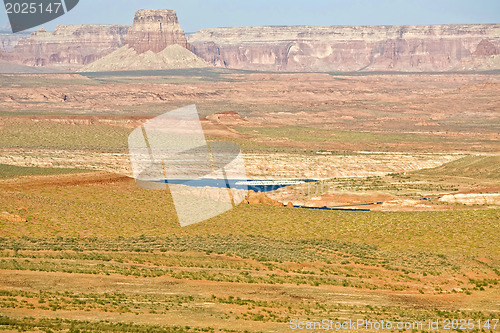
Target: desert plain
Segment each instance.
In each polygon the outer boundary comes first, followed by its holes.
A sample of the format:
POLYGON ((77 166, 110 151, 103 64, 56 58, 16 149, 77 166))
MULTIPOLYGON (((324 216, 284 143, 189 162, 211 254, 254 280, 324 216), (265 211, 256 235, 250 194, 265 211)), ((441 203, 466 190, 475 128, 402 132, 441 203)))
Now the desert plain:
POLYGON ((386 72, 358 73, 278 73, 208 68, 178 70, 51 74, 2 74, 0 80, 0 330, 9 332, 290 332, 290 321, 357 320, 408 322, 473 319, 492 323, 485 331, 493 331, 493 321, 500 316, 500 244, 498 240, 500 216, 500 80, 497 72, 412 73, 386 72), (169 191, 144 190, 135 184, 129 164, 127 138, 132 130, 154 116, 191 104, 197 106, 207 140, 232 142, 241 146, 249 179, 315 179, 319 182, 286 187, 202 222, 181 229, 169 191), (331 207, 367 210, 312 210, 296 206, 331 207))

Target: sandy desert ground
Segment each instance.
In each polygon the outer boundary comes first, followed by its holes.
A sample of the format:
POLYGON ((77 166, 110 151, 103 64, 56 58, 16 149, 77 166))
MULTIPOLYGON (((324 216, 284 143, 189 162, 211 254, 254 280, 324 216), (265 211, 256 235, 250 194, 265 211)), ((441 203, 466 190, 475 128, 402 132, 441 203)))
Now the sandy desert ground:
POLYGON ((131 332, 290 332, 289 320, 354 319, 413 321, 471 318, 491 322, 499 316, 500 252, 498 238, 500 215, 500 81, 497 73, 401 74, 397 73, 345 74, 285 74, 206 69, 181 71, 133 72, 42 75, 0 75, 0 328, 5 331, 56 332, 122 331, 131 332), (316 207, 366 208, 371 211, 327 211, 244 203, 218 217, 180 229, 169 191, 142 190, 131 178, 126 138, 135 127, 157 115, 191 103, 197 105, 207 140, 238 143, 245 157, 247 175, 252 179, 314 178, 319 182, 291 186, 266 195, 276 201, 316 207))

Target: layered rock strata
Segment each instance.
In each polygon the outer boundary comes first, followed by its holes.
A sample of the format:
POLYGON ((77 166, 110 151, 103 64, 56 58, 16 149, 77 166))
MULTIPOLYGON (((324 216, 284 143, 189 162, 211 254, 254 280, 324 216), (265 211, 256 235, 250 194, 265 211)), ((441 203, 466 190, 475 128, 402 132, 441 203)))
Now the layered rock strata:
POLYGON ((500 24, 477 24, 473 25, 392 26, 337 26, 251 27, 242 27, 207 29, 201 30, 189 36, 189 41, 194 53, 213 65, 219 67, 253 70, 288 71, 438 71, 500 68, 500 24))
POLYGON ((31 34, 28 38, 19 40, 12 52, 4 53, 2 57, 6 60, 12 61, 21 64, 32 66, 51 66, 60 67, 64 69, 75 69, 94 61, 122 46, 124 39, 127 34, 129 27, 122 25, 58 25, 54 32, 48 32, 43 28, 31 34))
POLYGON ((82 68, 81 71, 91 72, 108 71, 153 70, 208 67, 209 65, 202 59, 198 57, 189 50, 185 35, 179 24, 175 11, 171 10, 138 10, 135 15, 133 25, 129 30, 129 32, 124 42, 125 45, 102 58, 82 68))
POLYGON ((188 45, 184 33, 179 24, 176 12, 172 10, 140 10, 135 13, 133 24, 129 31, 124 43, 132 48, 138 53, 143 53, 147 51, 151 51, 157 53, 163 50, 168 46, 177 44, 187 49, 188 45))

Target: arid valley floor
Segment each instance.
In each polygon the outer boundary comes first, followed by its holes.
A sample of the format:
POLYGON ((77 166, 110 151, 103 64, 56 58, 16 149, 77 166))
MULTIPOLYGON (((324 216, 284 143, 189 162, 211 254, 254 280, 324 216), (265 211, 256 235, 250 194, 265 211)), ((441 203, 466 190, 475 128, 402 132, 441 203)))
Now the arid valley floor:
POLYGON ((457 73, 273 73, 215 69, 69 74, 2 74, 0 82, 0 330, 39 332, 288 332, 292 321, 368 319, 411 322, 432 319, 492 319, 500 317, 500 78, 497 72, 457 73), (170 110, 196 103, 207 140, 238 143, 244 155, 247 175, 253 179, 282 179, 313 178, 321 181, 284 188, 268 195, 274 205, 242 203, 234 209, 209 220, 180 228, 169 192, 138 188, 131 176, 126 139, 132 130, 145 121, 170 110), (284 207, 278 203, 322 207, 364 207, 371 211, 329 211, 284 207))

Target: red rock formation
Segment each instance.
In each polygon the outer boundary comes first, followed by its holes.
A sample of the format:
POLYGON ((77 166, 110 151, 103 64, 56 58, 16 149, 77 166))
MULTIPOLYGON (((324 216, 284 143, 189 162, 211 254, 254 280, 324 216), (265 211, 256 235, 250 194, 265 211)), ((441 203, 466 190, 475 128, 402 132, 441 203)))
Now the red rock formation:
MULTIPOLYGON (((474 25, 397 26, 376 26, 350 27, 346 26, 316 27, 301 26, 295 27, 253 27, 206 29, 197 32, 189 36, 189 41, 194 53, 215 66, 239 69, 282 71, 356 71, 360 70, 434 71, 461 70, 473 57, 480 60, 473 63, 479 67, 483 63, 489 63, 491 56, 497 54, 500 47, 500 24, 478 24, 474 25)), ((491 62, 491 66, 497 66, 497 62, 491 62)))
POLYGON ((121 46, 129 28, 128 26, 118 25, 58 25, 54 32, 48 32, 43 28, 31 34, 29 38, 19 40, 13 51, 0 55, 3 59, 31 66, 56 66, 65 69, 75 69, 92 62, 111 52, 121 46))
MULTIPOLYGON (((135 14, 133 26, 80 25, 76 26, 58 26, 53 33, 40 30, 34 33, 28 38, 19 41, 12 52, 0 53, 0 60, 11 61, 30 66, 53 66, 65 69, 78 69, 107 55, 126 44, 141 56, 149 51, 157 54, 170 45, 178 45, 192 51, 210 64, 219 67, 254 70, 283 71, 442 71, 472 69, 500 69, 500 24, 413 26, 338 26, 316 27, 305 26, 291 27, 252 27, 204 29, 189 36, 189 45, 179 23, 174 10, 140 10, 135 14)), ((3 46, 11 47, 13 42, 5 42, 3 46)))
POLYGON ((475 52, 474 51, 474 56, 487 56, 498 55, 499 53, 499 49, 493 43, 486 39, 483 39, 477 46, 475 52))
POLYGON ((272 199, 266 196, 264 193, 260 192, 257 193, 252 190, 250 190, 247 195, 243 201, 243 203, 249 204, 260 205, 268 205, 280 207, 284 207, 284 204, 278 201, 272 199))
POLYGON ((131 27, 124 43, 127 44, 138 53, 143 53, 149 50, 157 53, 163 50, 170 45, 177 44, 188 49, 187 41, 183 31, 180 26, 175 11, 171 10, 138 10, 135 14, 133 25, 131 27))
POLYGON ((0 59, 31 66, 49 66, 72 70, 78 69, 107 55, 126 44, 133 48, 138 53, 143 53, 149 50, 158 53, 170 45, 178 44, 184 48, 189 49, 184 33, 180 27, 175 11, 171 10, 140 10, 135 13, 133 26, 117 25, 89 25, 57 26, 54 32, 48 32, 43 28, 31 34, 28 38, 20 40, 11 52, 0 53, 0 59))
POLYGON ((185 35, 180 26, 175 11, 171 10, 140 10, 136 12, 133 23, 124 42, 124 46, 89 65, 82 68, 81 71, 91 71, 148 70, 173 69, 176 68, 198 68, 211 67, 204 60, 198 57, 189 50, 185 35))
POLYGON ((206 117, 209 120, 215 123, 220 123, 226 125, 239 125, 244 124, 248 122, 248 120, 241 117, 237 112, 233 111, 223 111, 225 112, 221 112, 210 115, 206 117))

